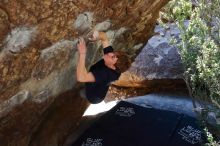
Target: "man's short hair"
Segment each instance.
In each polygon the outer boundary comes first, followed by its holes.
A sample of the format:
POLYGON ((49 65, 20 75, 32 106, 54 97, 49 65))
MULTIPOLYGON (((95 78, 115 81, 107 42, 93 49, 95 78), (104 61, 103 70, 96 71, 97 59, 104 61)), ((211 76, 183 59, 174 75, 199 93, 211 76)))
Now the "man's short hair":
POLYGON ((116 67, 120 72, 121 73, 122 73, 128 70, 131 65, 131 60, 128 55, 124 52, 120 51, 114 51, 115 55, 119 58, 118 59, 115 65, 116 67))

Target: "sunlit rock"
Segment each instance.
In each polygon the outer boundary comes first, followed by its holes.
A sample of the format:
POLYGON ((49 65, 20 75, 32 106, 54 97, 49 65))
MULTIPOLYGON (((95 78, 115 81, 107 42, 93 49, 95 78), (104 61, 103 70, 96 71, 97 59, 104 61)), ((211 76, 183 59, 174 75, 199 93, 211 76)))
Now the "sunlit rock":
MULTIPOLYGON (((174 24, 168 24, 165 29, 161 26, 157 25, 154 30, 155 31, 155 35, 149 39, 147 43, 144 47, 140 53, 136 58, 129 70, 126 72, 121 76, 119 81, 115 83, 116 85, 123 86, 128 86, 132 87, 141 86, 147 86, 148 82, 150 84, 149 80, 161 80, 159 79, 168 80, 182 80, 183 68, 179 52, 175 45, 171 44, 171 41, 173 37, 178 38, 180 32, 174 24)), ((155 88, 157 85, 158 87, 163 85, 162 84, 158 82, 158 86, 155 81, 155 88)))

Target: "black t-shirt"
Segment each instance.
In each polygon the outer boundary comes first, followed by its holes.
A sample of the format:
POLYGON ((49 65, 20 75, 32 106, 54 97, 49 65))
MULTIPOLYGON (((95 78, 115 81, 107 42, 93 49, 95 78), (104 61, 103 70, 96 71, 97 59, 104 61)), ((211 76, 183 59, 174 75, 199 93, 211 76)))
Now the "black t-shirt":
POLYGON ((120 77, 121 73, 118 72, 117 69, 115 70, 108 68, 105 64, 103 59, 102 59, 96 63, 97 64, 92 65, 89 71, 93 74, 95 78, 95 82, 89 82, 85 83, 86 92, 86 96, 89 101, 89 102, 94 103, 98 103, 102 101, 105 97, 111 82, 112 82, 116 80, 120 77))

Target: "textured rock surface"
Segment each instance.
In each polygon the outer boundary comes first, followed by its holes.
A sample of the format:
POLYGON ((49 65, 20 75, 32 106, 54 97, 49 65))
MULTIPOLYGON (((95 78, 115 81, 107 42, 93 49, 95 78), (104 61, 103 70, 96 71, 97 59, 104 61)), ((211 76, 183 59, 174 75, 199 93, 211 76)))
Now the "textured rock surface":
MULTIPOLYGON (((158 25, 156 26, 154 31, 155 35, 149 39, 147 44, 136 58, 129 70, 123 74, 120 78, 120 80, 115 84, 122 86, 128 86, 132 87, 147 86, 152 87, 152 82, 156 88, 163 85, 167 86, 173 79, 174 83, 176 83, 182 86, 183 82, 179 81, 182 79, 183 69, 180 56, 177 48, 172 45, 170 45, 170 41, 172 37, 176 37, 177 38, 179 34, 179 30, 177 28, 174 24, 169 24, 164 28, 158 25), (168 84, 162 84, 165 83, 168 82, 168 84)), ((175 84, 170 84, 173 85, 175 84)))
MULTIPOLYGON (((63 141, 70 131, 73 131, 80 119, 88 103, 83 99, 78 96, 78 90, 81 86, 76 83, 75 74, 77 55, 75 45, 78 37, 82 36, 86 37, 92 29, 106 31, 111 40, 112 45, 117 49, 126 51, 134 59, 146 41, 152 34, 158 13, 159 9, 166 4, 168 0, 129 0, 121 1, 113 0, 109 1, 105 0, 85 0, 81 1, 57 0, 46 0, 42 1, 34 0, 27 1, 19 0, 1 0, 0 3, 0 137, 1 145, 38 146, 53 146, 62 145, 63 141)), ((87 61, 90 65, 99 58, 101 50, 100 43, 88 43, 89 53, 87 61)))

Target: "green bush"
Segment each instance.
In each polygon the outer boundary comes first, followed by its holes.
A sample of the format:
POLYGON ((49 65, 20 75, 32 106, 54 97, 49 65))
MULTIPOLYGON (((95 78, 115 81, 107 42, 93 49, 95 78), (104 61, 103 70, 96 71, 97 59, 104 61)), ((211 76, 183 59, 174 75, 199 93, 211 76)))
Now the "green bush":
MULTIPOLYGON (((189 90, 191 96, 199 100, 211 102, 219 108, 220 106, 220 0, 197 0, 195 4, 188 0, 171 0, 168 4, 161 12, 161 20, 176 23, 180 31, 180 41, 174 41, 178 48, 179 48, 182 61, 185 71, 183 75, 189 90), (184 22, 188 19, 190 24, 186 25, 185 26, 184 22)), ((209 143, 205 144, 208 146, 215 146, 219 145, 213 138, 211 133, 210 134, 206 128, 206 130, 209 143)), ((209 108, 205 108, 201 115, 203 117, 205 112, 212 110, 209 108)), ((215 133, 220 129, 216 126, 215 130, 211 132, 215 133)), ((220 110, 214 110, 215 114, 220 110)), ((205 120, 205 118, 202 118, 202 124, 205 120)), ((209 127, 209 123, 204 125, 209 127)), ((167 25, 163 23, 164 26, 167 25)), ((219 116, 217 113, 217 117, 219 116)))
POLYGON ((176 45, 180 50, 182 60, 185 70, 184 74, 184 78, 188 86, 193 97, 203 100, 210 101, 219 107, 220 107, 220 16, 220 0, 214 0, 216 1, 208 0, 198 0, 198 3, 192 4, 192 2, 187 0, 174 0, 169 2, 167 6, 164 8, 164 12, 161 13, 162 17, 170 22, 175 22, 180 30, 180 35, 181 41, 176 45), (190 21, 188 26, 184 25, 184 20, 189 19, 190 21))

